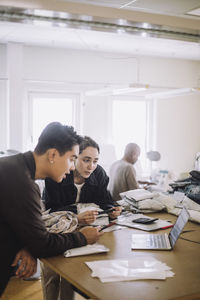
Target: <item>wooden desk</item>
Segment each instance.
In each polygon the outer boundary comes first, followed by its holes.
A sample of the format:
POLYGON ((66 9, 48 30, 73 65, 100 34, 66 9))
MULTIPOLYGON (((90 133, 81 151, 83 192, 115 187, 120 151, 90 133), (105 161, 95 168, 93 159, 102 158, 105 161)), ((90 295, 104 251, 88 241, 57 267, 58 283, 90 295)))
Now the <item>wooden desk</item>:
MULTIPOLYGON (((59 256, 41 260, 81 291, 92 299, 111 300, 109 299, 131 300, 150 299, 154 300, 177 299, 200 299, 188 295, 196 294, 200 295, 200 244, 190 242, 185 240, 179 239, 173 251, 151 251, 131 250, 131 234, 137 230, 127 228, 112 232, 106 233, 100 238, 99 242, 110 248, 110 253, 77 257, 71 258, 66 258, 59 256), (142 255, 154 257, 170 266, 175 274, 174 278, 168 278, 164 281, 154 280, 144 280, 123 282, 107 283, 101 283, 98 278, 92 278, 90 269, 83 263, 87 261, 113 259, 132 259, 142 255)), ((200 242, 200 225, 190 222, 189 221, 184 230, 195 230, 194 232, 182 234, 183 237, 189 238, 200 242)), ((159 217, 168 220, 175 221, 177 217, 167 214, 153 214, 152 216, 159 217)), ((169 230, 163 230, 159 232, 169 232, 169 230)))

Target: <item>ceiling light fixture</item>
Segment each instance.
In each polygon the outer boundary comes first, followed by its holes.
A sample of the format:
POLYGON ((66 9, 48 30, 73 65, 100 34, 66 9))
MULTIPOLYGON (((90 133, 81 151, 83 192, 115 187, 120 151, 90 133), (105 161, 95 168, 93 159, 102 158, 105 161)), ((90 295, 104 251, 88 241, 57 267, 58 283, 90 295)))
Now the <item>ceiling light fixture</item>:
POLYGON ((113 95, 118 95, 125 94, 134 93, 144 91, 147 89, 144 87, 127 87, 129 88, 114 89, 112 92, 113 95))
POLYGON ((145 95, 146 100, 147 99, 158 98, 167 98, 175 96, 181 96, 192 93, 195 93, 199 91, 199 89, 193 88, 181 88, 179 89, 172 89, 161 92, 150 93, 150 94, 145 95))
POLYGON ((86 96, 105 96, 120 95, 124 94, 124 95, 133 93, 140 92, 147 90, 149 87, 149 85, 139 84, 134 84, 132 83, 127 86, 116 88, 112 87, 108 87, 101 89, 91 90, 86 92, 85 95, 86 96))
POLYGON ((167 98, 192 94, 200 93, 200 88, 166 88, 162 87, 163 91, 152 91, 152 89, 161 89, 161 87, 153 87, 146 84, 141 84, 133 83, 126 86, 116 87, 110 86, 100 89, 89 90, 85 92, 85 96, 114 96, 121 95, 134 94, 142 92, 146 92, 144 94, 142 93, 136 96, 142 96, 146 98, 146 99, 161 98, 167 98), (149 89, 149 94, 148 92, 149 89))
POLYGON ((198 8, 197 8, 193 10, 187 12, 186 14, 196 16, 198 16, 199 18, 200 14, 200 7, 198 8))

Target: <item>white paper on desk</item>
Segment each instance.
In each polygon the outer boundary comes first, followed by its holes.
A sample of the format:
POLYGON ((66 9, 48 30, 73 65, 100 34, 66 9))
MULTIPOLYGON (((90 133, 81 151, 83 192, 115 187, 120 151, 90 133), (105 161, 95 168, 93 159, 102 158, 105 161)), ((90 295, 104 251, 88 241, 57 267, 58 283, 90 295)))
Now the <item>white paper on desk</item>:
MULTIPOLYGON (((146 217, 145 215, 141 214, 134 214, 130 213, 128 214, 119 216, 116 223, 119 225, 125 226, 129 227, 146 231, 150 231, 157 230, 164 228, 168 226, 170 226, 173 224, 170 222, 165 220, 159 219, 155 221, 151 224, 144 224, 131 222, 135 219, 139 218, 146 217)), ((149 217, 148 217, 148 218, 152 219, 149 217)))
POLYGON ((123 229, 125 229, 125 227, 123 226, 118 225, 114 225, 105 229, 103 229, 103 231, 104 233, 109 232, 115 231, 123 229))
POLYGON ((185 194, 185 193, 177 191, 176 190, 172 196, 172 198, 173 198, 178 202, 176 203, 180 203, 184 200, 185 194))
POLYGON ((107 214, 107 216, 103 215, 100 215, 100 216, 96 218, 96 220, 92 223, 89 225, 96 226, 101 226, 108 225, 109 223, 109 218, 107 214))
POLYGON ((87 265, 92 271, 91 277, 98 277, 103 282, 124 281, 133 280, 152 279, 165 280, 167 277, 171 277, 175 274, 171 270, 166 264, 159 261, 154 258, 141 256, 131 260, 102 260, 98 261, 86 262, 87 265))
POLYGON ((78 203, 77 206, 77 212, 78 214, 86 211, 95 210, 101 210, 98 205, 97 205, 94 203, 78 203))
POLYGON ((108 248, 101 244, 95 243, 95 244, 83 246, 78 248, 75 248, 65 251, 64 254, 65 257, 69 257, 85 255, 93 254, 98 253, 108 252, 109 250, 108 248))

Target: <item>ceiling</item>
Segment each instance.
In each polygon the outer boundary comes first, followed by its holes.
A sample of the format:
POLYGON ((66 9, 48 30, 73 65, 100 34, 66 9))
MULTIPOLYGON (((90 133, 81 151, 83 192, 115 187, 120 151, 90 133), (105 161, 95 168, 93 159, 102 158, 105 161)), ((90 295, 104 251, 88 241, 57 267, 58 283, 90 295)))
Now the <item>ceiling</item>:
MULTIPOLYGON (((143 0, 132 0, 134 1, 128 0, 100 0, 102 1, 96 0, 88 0, 76 1, 76 0, 72 2, 81 3, 82 3, 100 6, 111 7, 117 8, 120 9, 138 10, 152 13, 171 15, 184 17, 190 15, 195 17, 194 13, 192 15, 188 12, 195 10, 194 9, 200 8, 200 1, 198 0, 143 0)), ((66 2, 68 1, 63 0, 66 2)))
POLYGON ((7 0, 0 0, 0 43, 16 42, 31 45, 39 45, 51 47, 61 47, 71 49, 76 49, 117 53, 141 56, 145 55, 185 59, 200 60, 200 0, 136 0, 132 1, 122 0, 85 0, 79 1, 51 0, 23 1, 17 0, 13 1, 7 0))

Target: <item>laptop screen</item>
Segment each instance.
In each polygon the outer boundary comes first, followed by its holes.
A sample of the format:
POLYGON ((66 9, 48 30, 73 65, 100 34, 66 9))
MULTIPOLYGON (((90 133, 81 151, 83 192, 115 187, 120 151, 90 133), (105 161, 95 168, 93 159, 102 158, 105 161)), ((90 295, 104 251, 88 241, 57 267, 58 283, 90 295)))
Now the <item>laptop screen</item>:
POLYGON ((173 248, 178 238, 187 222, 189 218, 189 214, 185 207, 183 208, 177 219, 176 223, 174 225, 169 234, 169 238, 172 249, 173 248))

